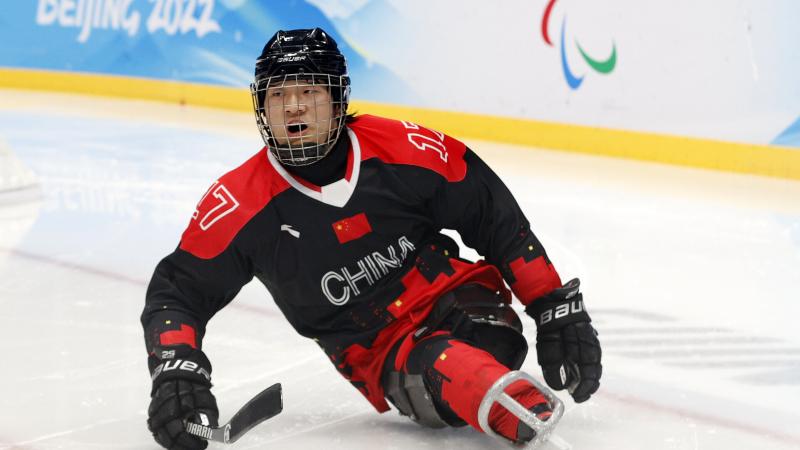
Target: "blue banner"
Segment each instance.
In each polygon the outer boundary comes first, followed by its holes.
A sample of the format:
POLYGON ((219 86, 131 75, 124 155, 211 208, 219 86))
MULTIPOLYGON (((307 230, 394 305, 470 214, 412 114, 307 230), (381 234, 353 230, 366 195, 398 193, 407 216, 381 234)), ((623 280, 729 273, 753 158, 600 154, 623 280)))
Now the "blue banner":
POLYGON ((0 66, 70 71, 131 76, 239 87, 247 87, 252 80, 255 61, 265 43, 276 30, 283 29, 322 27, 336 39, 347 60, 356 98, 385 102, 412 104, 416 98, 404 81, 380 64, 369 61, 348 42, 329 18, 317 6, 304 1, 222 0, 37 0, 6 2, 0 12, 0 38, 5 43, 0 49, 0 66))

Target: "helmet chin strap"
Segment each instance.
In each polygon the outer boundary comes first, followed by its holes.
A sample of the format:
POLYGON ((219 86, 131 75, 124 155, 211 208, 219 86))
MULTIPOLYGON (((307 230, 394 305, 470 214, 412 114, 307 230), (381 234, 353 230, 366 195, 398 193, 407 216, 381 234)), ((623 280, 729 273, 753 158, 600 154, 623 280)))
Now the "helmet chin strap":
POLYGON ((341 117, 342 125, 339 130, 334 129, 329 131, 329 137, 324 143, 313 145, 292 146, 287 140, 287 144, 280 144, 274 136, 269 125, 265 126, 265 133, 268 146, 270 150, 276 158, 282 165, 289 166, 305 166, 310 165, 326 157, 331 151, 339 140, 341 135, 340 131, 344 126, 344 117, 341 117))
POLYGON ((277 153, 276 158, 281 164, 289 166, 305 166, 313 164, 326 157, 330 152, 336 142, 334 141, 312 147, 305 147, 302 149, 294 149, 287 147, 277 146, 273 148, 271 147, 273 154, 277 153), (291 152, 301 152, 306 154, 315 149, 316 148, 315 154, 319 156, 294 156, 291 152))

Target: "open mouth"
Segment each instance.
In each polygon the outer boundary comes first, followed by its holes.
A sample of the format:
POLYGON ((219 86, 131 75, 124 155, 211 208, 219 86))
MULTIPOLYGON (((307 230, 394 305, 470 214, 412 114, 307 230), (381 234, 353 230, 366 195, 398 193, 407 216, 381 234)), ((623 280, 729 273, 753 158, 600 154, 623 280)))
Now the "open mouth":
POLYGON ((301 134, 308 128, 308 125, 303 123, 297 123, 295 124, 290 124, 286 126, 287 131, 290 136, 301 134))

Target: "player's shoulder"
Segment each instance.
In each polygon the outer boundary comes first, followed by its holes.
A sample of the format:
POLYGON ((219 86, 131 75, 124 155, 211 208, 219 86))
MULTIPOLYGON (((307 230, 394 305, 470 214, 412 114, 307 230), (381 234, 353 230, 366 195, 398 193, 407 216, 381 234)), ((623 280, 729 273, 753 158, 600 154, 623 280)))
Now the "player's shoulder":
POLYGON ((465 144, 443 133, 412 122, 369 115, 358 115, 347 125, 355 134, 361 148, 362 160, 377 158, 388 164, 396 164, 411 165, 435 171, 450 181, 459 181, 464 178, 466 171, 464 157, 466 150, 465 144))
POLYGON ((285 180, 277 174, 268 159, 266 146, 238 167, 228 172, 215 181, 207 190, 198 203, 191 220, 181 239, 180 248, 202 259, 210 259, 216 257, 226 249, 245 225, 277 195, 289 187, 285 180))

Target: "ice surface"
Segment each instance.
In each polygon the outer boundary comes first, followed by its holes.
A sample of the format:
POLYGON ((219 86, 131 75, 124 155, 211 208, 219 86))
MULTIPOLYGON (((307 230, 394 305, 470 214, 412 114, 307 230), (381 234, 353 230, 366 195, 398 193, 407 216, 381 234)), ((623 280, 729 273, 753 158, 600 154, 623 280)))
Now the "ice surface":
MULTIPOLYGON (((600 392, 587 403, 576 405, 563 395, 568 410, 556 433, 576 449, 800 449, 800 341, 796 325, 800 312, 800 183, 529 149, 479 142, 468 142, 500 174, 514 192, 563 277, 581 276, 588 306, 604 346, 604 375, 600 392)), ((157 261, 174 248, 200 196, 217 176, 240 163, 261 146, 250 115, 148 103, 76 97, 65 95, 0 91, 0 135, 41 182, 39 198, 0 196, 0 347, 4 362, 0 377, 0 449, 158 449, 144 426, 149 387, 139 316, 147 281, 157 261)), ((285 412, 255 428, 231 449, 471 449, 504 447, 471 429, 426 430, 392 412, 380 416, 335 370, 315 344, 295 335, 261 287, 252 283, 210 323, 204 346, 214 364, 215 389, 224 421, 253 395, 274 382, 284 383, 285 412)), ((539 377, 533 356, 523 367, 539 377)), ((528 338, 533 339, 533 323, 525 318, 528 338)))

